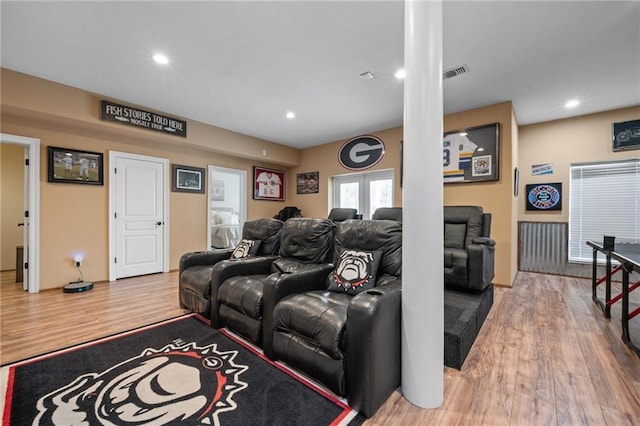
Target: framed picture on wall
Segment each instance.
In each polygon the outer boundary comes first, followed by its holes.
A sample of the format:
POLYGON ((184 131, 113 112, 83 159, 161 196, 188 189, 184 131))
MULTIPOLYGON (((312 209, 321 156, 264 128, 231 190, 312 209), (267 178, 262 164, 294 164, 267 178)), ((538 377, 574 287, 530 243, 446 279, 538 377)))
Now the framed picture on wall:
POLYGON ((319 172, 307 172, 307 173, 296 174, 296 180, 297 194, 302 194, 319 193, 319 172))
POLYGON ((633 120, 619 123, 613 123, 613 151, 629 150, 634 149, 640 149, 640 120, 633 120))
POLYGON ((465 183, 485 181, 494 181, 499 179, 499 123, 458 130, 445 133, 443 140, 443 179, 445 184, 452 183, 465 183))
POLYGON ((257 166, 253 166, 253 198, 257 200, 264 200, 285 201, 285 181, 286 175, 285 171, 269 169, 257 166))
POLYGON ((48 146, 48 182, 70 183, 103 185, 103 153, 48 146))
POLYGON ((172 192, 179 192, 198 193, 203 194, 205 189, 205 169, 203 168, 172 164, 172 192))
POLYGON ((545 183, 541 184, 526 184, 526 211, 560 211, 562 207, 562 183, 545 183))

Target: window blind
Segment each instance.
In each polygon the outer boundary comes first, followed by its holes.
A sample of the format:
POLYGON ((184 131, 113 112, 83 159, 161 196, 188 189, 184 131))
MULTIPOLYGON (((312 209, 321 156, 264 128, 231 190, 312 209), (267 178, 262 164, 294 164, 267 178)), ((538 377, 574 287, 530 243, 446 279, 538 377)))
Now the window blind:
POLYGON ((592 262, 592 248, 586 245, 586 241, 602 243, 604 235, 616 236, 616 241, 640 243, 640 159, 622 162, 575 165, 570 167, 569 232, 569 261, 578 262, 592 262))

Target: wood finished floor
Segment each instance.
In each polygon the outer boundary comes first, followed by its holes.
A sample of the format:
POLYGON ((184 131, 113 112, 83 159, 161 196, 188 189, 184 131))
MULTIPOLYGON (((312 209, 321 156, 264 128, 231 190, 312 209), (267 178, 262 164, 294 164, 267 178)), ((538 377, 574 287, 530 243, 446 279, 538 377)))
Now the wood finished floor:
MULTIPOLYGON (((613 307, 613 319, 607 321, 591 299, 590 280, 519 272, 514 289, 496 288, 494 305, 462 369, 444 368, 444 402, 438 409, 423 409, 413 406, 396 391, 365 425, 640 425, 640 358, 621 342, 618 305, 613 307)), ((94 291, 67 295, 60 290, 50 290, 31 295, 21 290, 21 284, 14 284, 14 274, 2 272, 0 291, 0 359, 3 364, 182 314, 177 302, 177 272, 95 284, 94 291)), ((640 344, 640 316, 632 321, 632 337, 640 344)), ((640 303, 640 294, 632 299, 634 307, 640 303)))

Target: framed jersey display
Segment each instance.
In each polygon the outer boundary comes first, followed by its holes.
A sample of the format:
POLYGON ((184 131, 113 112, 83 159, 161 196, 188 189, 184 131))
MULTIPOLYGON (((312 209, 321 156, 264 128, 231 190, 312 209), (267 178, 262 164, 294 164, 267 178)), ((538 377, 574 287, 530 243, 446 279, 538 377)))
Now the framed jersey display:
POLYGON ((443 177, 444 183, 462 183, 499 180, 499 123, 491 124, 445 133, 443 140, 443 177))
POLYGON ((253 198, 257 200, 267 200, 284 201, 285 197, 285 171, 274 170, 255 166, 254 165, 253 170, 254 177, 253 182, 253 198))

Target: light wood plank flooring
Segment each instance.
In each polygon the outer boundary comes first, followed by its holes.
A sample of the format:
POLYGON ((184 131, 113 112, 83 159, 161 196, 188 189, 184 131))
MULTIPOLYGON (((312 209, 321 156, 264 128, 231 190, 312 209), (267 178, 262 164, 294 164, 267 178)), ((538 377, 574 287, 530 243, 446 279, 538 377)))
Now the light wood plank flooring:
MULTIPOLYGON (((444 402, 438 409, 421 409, 411 404, 397 391, 365 425, 640 425, 640 358, 620 340, 619 306, 613 306, 613 319, 607 320, 591 300, 590 280, 519 272, 514 289, 496 288, 494 305, 462 369, 444 368, 444 402)), ((99 283, 91 292, 65 295, 61 290, 51 290, 32 295, 23 292, 11 274, 2 273, 0 309, 0 355, 3 364, 102 336, 108 335, 183 314, 177 303, 177 272, 99 283)), ((640 343, 640 317, 632 320, 632 337, 640 343)), ((640 297, 634 296, 633 305, 638 306, 640 297)))

